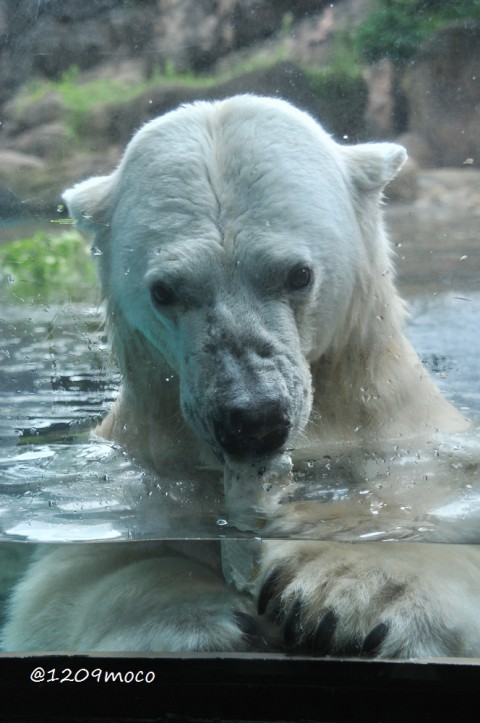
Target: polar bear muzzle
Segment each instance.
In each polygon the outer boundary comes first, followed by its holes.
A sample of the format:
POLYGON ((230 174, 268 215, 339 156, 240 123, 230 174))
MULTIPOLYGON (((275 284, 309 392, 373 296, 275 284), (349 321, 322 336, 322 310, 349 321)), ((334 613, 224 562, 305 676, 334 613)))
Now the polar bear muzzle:
POLYGON ((280 449, 287 441, 292 425, 291 421, 284 404, 280 399, 273 398, 266 402, 262 399, 260 404, 250 399, 246 403, 234 405, 218 410, 214 426, 216 438, 221 447, 229 456, 237 457, 268 455, 280 449))

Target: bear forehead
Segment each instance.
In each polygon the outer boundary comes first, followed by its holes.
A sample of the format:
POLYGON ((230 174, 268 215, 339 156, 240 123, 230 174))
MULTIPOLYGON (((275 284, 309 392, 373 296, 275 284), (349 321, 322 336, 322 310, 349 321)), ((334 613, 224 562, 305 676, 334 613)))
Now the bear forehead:
POLYGON ((293 241, 300 242, 300 237, 316 236, 342 226, 346 218, 352 215, 351 201, 345 187, 341 159, 335 157, 335 144, 314 122, 302 113, 259 113, 257 108, 225 104, 201 104, 180 109, 147 124, 137 135, 128 149, 118 173, 117 218, 124 234, 126 227, 134 227, 135 233, 158 234, 165 240, 197 238, 213 239, 223 245, 260 236, 282 235, 289 244, 293 241))
MULTIPOLYGON (((285 103, 269 99, 251 99, 247 96, 217 103, 201 103, 181 108, 152 121, 137 133, 125 154, 121 176, 130 182, 132 174, 144 194, 146 184, 150 184, 149 198, 156 194, 171 199, 183 188, 184 193, 195 192, 195 200, 202 199, 202 191, 212 190, 218 202, 225 202, 229 192, 235 191, 238 199, 250 208, 278 200, 281 194, 295 197, 296 204, 308 193, 332 193, 332 188, 339 187, 339 200, 345 198, 343 163, 335 143, 310 117, 285 103)), ((129 183, 128 190, 132 192, 133 184, 129 183)))

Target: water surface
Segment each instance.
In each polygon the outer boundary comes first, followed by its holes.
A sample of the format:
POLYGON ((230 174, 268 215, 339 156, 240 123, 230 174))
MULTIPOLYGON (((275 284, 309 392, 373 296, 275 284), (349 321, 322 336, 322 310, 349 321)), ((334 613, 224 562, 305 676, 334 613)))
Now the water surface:
MULTIPOLYGON (((203 487, 200 508, 195 483, 190 480, 165 481, 139 465, 115 445, 92 437, 91 431, 114 400, 121 379, 109 355, 102 329, 100 310, 71 304, 59 307, 9 307, 0 312, 1 339, 0 394, 0 540, 9 541, 58 542, 157 539, 168 538, 217 538, 249 536, 249 531, 232 524, 224 507, 221 486, 213 473, 211 486, 203 487)), ((347 449, 327 458, 318 450, 306 451, 304 464, 297 470, 291 501, 308 501, 323 524, 298 527, 290 520, 284 528, 286 535, 327 539, 393 539, 471 541, 480 536, 480 485, 478 470, 477 432, 443 441, 423 459, 416 459, 406 447, 388 458, 380 451, 365 453, 359 466, 367 470, 363 477, 354 471, 358 462, 347 449), (433 473, 432 460, 440 454, 447 460, 446 475, 439 482, 433 473), (398 501, 395 491, 399 481, 412 495, 398 501), (416 479, 427 479, 420 499, 416 479), (345 502, 351 503, 352 514, 345 523, 345 502), (336 503, 344 505, 340 515, 336 503)), ((477 424, 480 419, 480 396, 478 377, 480 294, 453 293, 415 298, 407 334, 444 393, 477 424)), ((253 533, 269 535, 267 522, 261 519, 253 533)), ((271 535, 282 534, 277 525, 271 535)))

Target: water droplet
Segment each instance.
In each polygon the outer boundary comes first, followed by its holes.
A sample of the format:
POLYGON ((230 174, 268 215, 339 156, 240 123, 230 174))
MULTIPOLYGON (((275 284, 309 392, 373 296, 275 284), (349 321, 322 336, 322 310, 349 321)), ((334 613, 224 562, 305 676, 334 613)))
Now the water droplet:
POLYGON ((228 525, 228 521, 226 519, 220 518, 216 520, 216 525, 221 526, 226 526, 228 525))

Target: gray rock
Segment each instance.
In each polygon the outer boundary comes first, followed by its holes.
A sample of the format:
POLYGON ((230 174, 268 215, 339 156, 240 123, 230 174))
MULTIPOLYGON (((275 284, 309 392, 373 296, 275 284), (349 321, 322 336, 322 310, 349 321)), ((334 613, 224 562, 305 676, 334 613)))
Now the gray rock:
POLYGON ((480 156, 480 26, 464 24, 444 28, 434 35, 422 48, 403 80, 409 106, 409 131, 422 139, 428 148, 434 165, 460 167, 468 157, 479 163, 480 156))
POLYGON ((38 76, 56 79, 73 65, 84 71, 113 57, 118 61, 134 58, 142 59, 148 72, 170 60, 179 69, 209 69, 217 59, 232 51, 269 37, 281 28, 287 12, 294 20, 318 13, 328 4, 327 0, 296 0, 295 4, 286 0, 221 0, 143 0, 139 2, 120 2, 112 0, 0 0, 0 25, 5 42, 0 48, 0 103, 28 78, 38 76))
POLYGON ((294 3, 288 0, 224 0, 220 3, 209 0, 162 0, 158 4, 159 11, 154 16, 153 34, 151 44, 152 62, 162 65, 167 61, 172 61, 179 70, 193 69, 201 71, 211 67, 219 59, 232 52, 274 36, 282 27, 287 17, 296 20, 320 13, 329 3, 325 0, 298 0, 294 3))
POLYGON ((5 105, 3 109, 4 117, 3 132, 10 136, 14 136, 19 133, 35 128, 43 124, 51 123, 60 121, 66 117, 66 109, 65 104, 60 94, 54 91, 50 91, 38 98, 31 100, 26 100, 22 94, 18 95, 5 105))
POLYGON ((14 174, 23 175, 40 171, 45 169, 46 165, 42 160, 33 156, 12 150, 0 150, 0 182, 14 178, 14 174))
POLYGON ((121 103, 110 103, 100 104, 87 113, 83 125, 84 137, 91 139, 97 149, 110 144, 125 145, 141 124, 176 107, 181 103, 201 99, 211 100, 222 99, 235 94, 248 93, 281 97, 321 118, 329 130, 339 138, 348 135, 351 142, 362 135, 363 127, 362 122, 366 101, 366 90, 360 78, 357 84, 334 93, 330 87, 317 87, 297 65, 287 62, 243 74, 215 85, 210 84, 189 86, 162 85, 141 94, 132 100, 121 103))
MULTIPOLYGON (((26 126, 31 112, 17 117, 15 128, 4 138, 3 145, 9 148, 4 154, 13 154, 16 162, 5 163, 0 180, 3 188, 14 192, 24 206, 34 212, 53 212, 58 202, 61 191, 71 183, 89 175, 111 171, 134 132, 141 124, 176 107, 181 103, 200 99, 215 100, 242 93, 253 93, 283 97, 320 118, 339 139, 347 135, 351 143, 362 133, 362 122, 366 98, 366 91, 360 78, 358 85, 334 88, 316 83, 293 63, 279 63, 273 66, 241 75, 221 83, 190 86, 161 85, 123 102, 98 104, 87 113, 79 130, 81 138, 73 138, 69 146, 69 130, 64 122, 43 123, 34 128, 26 126), (23 170, 29 163, 31 167, 28 173, 23 170)), ((33 106, 37 119, 48 117, 42 104, 37 101, 33 106)), ((5 190, 3 197, 3 214, 11 212, 9 196, 5 190)))
POLYGON ((66 125, 58 122, 53 122, 40 125, 30 129, 18 135, 7 144, 9 148, 31 156, 38 157, 48 160, 53 160, 68 152, 68 147, 70 138, 70 134, 66 125))
POLYGON ((9 218, 15 215, 21 215, 35 206, 35 198, 38 192, 38 184, 41 186, 45 179, 47 166, 42 160, 36 157, 12 150, 0 150, 0 217, 9 218))

